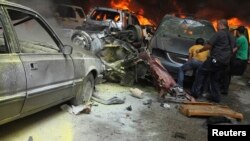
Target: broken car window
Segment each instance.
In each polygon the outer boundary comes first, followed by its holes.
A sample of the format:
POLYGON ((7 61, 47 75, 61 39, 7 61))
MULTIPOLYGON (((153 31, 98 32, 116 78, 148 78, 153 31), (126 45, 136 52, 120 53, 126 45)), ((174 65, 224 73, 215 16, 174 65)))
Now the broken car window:
POLYGON ((102 21, 105 20, 109 19, 115 21, 117 21, 119 18, 119 14, 120 13, 111 11, 99 10, 95 10, 91 16, 90 17, 91 19, 96 20, 102 21))
POLYGON ((0 21, 0 54, 7 53, 9 53, 7 44, 5 43, 7 43, 5 39, 6 39, 5 36, 2 24, 1 19, 0 21))
POLYGON ((22 54, 23 53, 58 53, 59 49, 57 45, 54 40, 53 40, 49 34, 40 23, 39 20, 33 15, 21 12, 16 10, 8 9, 8 12, 10 16, 13 26, 20 44, 22 54))
POLYGON ((186 19, 173 18, 171 19, 167 19, 160 24, 158 31, 159 32, 158 35, 161 36, 166 36, 167 34, 171 34, 184 37, 196 39, 197 38, 201 38, 208 39, 212 36, 214 32, 214 28, 212 26, 201 23, 197 21, 186 19))

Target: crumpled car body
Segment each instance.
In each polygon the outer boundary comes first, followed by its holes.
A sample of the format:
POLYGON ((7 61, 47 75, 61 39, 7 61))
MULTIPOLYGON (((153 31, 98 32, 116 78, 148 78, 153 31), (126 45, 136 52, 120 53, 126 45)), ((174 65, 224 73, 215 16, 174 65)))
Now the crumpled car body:
POLYGON ((101 73, 104 69, 100 60, 88 51, 81 48, 64 45, 47 23, 38 13, 29 8, 13 3, 5 1, 0 1, 0 13, 1 17, 0 24, 0 102, 0 125, 25 116, 29 115, 47 108, 69 100, 75 105, 81 104, 88 101, 90 99, 94 89, 95 82, 101 77, 101 73))
MULTIPOLYGON (((152 52, 153 55, 158 57, 161 61, 161 62, 168 71, 176 78, 177 78, 178 68, 186 62, 187 62, 188 58, 188 51, 191 46, 195 44, 195 40, 198 38, 202 38, 207 41, 215 32, 215 30, 211 23, 207 21, 203 20, 199 20, 188 18, 183 18, 185 19, 180 18, 170 15, 166 15, 162 20, 159 25, 154 35, 151 40, 150 45, 152 52)), ((193 73, 187 72, 186 75, 193 76, 193 73)))

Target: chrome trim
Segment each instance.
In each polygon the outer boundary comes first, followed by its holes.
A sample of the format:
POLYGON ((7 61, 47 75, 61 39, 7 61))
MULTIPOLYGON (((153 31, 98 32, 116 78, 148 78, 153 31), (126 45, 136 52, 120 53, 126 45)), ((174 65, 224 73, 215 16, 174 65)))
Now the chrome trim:
POLYGON ((71 81, 65 82, 60 83, 47 86, 37 88, 30 90, 27 91, 28 97, 30 96, 34 96, 35 94, 40 93, 46 91, 53 90, 51 89, 56 89, 61 87, 68 86, 72 85, 73 87, 73 82, 74 82, 72 79, 71 81))
POLYGON ((173 60, 172 59, 169 54, 170 53, 166 53, 167 55, 167 56, 171 62, 179 65, 179 66, 183 65, 183 64, 176 62, 173 60))
POLYGON ((74 83, 79 83, 83 81, 83 79, 76 79, 75 78, 74 83))
POLYGON ((26 93, 24 90, 23 92, 19 92, 16 94, 9 95, 3 96, 0 97, 0 105, 3 103, 9 102, 20 99, 25 99, 26 95, 26 93))

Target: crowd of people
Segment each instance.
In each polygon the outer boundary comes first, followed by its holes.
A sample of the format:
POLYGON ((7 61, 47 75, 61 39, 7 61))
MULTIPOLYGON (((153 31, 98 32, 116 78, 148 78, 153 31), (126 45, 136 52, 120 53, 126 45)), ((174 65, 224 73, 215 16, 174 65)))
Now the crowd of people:
POLYGON ((196 39, 196 44, 189 49, 189 60, 183 65, 179 69, 177 85, 179 92, 183 92, 183 88, 184 72, 188 70, 192 70, 196 72, 195 75, 195 79, 191 91, 192 97, 198 98, 203 96, 204 91, 208 91, 209 94, 206 98, 211 101, 217 103, 221 101, 221 94, 227 94, 229 85, 231 80, 231 76, 238 75, 236 76, 242 75, 246 69, 248 62, 248 54, 249 44, 247 38, 244 33, 246 32, 246 28, 243 26, 239 26, 236 30, 236 37, 232 35, 229 29, 228 23, 226 19, 222 19, 217 21, 217 32, 205 43, 204 39, 200 38, 196 39))

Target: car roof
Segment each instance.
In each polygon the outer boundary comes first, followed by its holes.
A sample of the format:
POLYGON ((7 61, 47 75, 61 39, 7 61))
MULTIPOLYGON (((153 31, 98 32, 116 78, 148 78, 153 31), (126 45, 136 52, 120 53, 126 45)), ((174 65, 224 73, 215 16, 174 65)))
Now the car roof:
POLYGON ((78 6, 66 4, 59 4, 59 6, 63 6, 75 8, 79 8, 81 9, 83 8, 78 6))
POLYGON ((212 27, 212 23, 210 21, 203 19, 197 19, 192 17, 188 17, 182 18, 172 15, 168 14, 166 14, 163 18, 162 20, 173 19, 181 19, 179 20, 184 19, 195 21, 205 25, 211 25, 212 27))
POLYGON ((101 7, 96 7, 93 9, 107 10, 108 11, 121 12, 125 12, 133 14, 135 13, 132 11, 123 9, 115 8, 101 7))
POLYGON ((32 9, 22 5, 15 3, 3 0, 0 0, 0 5, 14 7, 19 8, 33 12, 37 14, 39 14, 37 12, 32 9))

